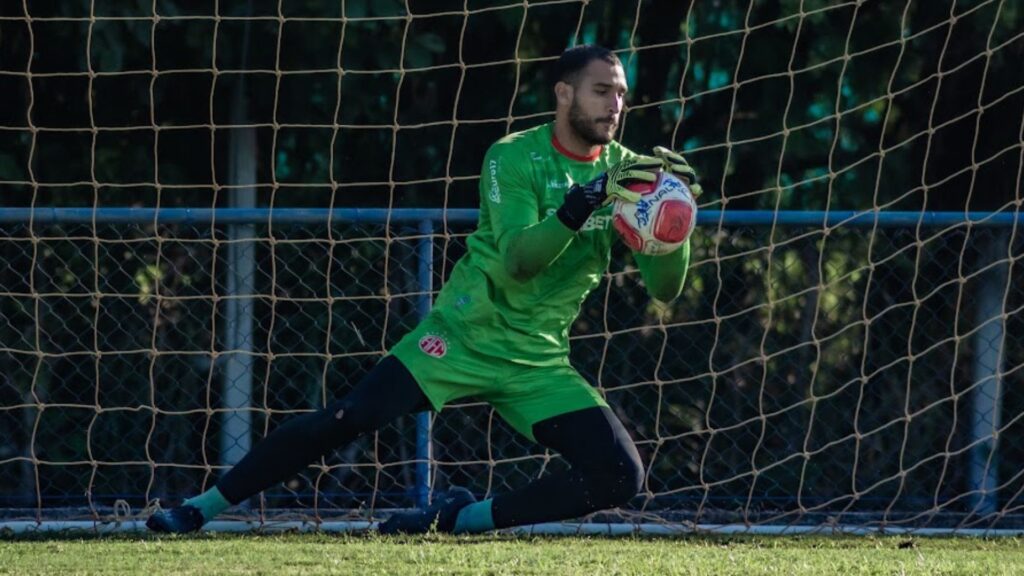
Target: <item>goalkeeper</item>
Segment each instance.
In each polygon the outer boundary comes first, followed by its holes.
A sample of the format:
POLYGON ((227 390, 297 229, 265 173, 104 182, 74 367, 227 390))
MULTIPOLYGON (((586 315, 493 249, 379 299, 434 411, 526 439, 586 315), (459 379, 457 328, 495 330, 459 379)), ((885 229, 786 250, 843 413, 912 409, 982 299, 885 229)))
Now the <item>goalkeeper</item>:
MULTIPOLYGON (((149 518, 146 525, 158 532, 193 532, 226 508, 292 476, 317 459, 406 413, 442 409, 447 403, 471 395, 487 401, 521 434, 562 455, 572 468, 542 477, 519 489, 479 501, 467 490, 457 487, 440 496, 426 509, 392 516, 379 527, 381 533, 424 533, 433 527, 442 532, 468 533, 570 518, 627 503, 643 486, 644 468, 634 443, 607 403, 569 363, 568 332, 587 294, 596 286, 607 267, 615 234, 610 217, 613 198, 636 201, 640 195, 626 188, 630 183, 655 181, 655 170, 668 169, 690 182, 695 195, 700 192, 693 172, 680 155, 658 147, 653 157, 636 155, 614 141, 627 88, 623 68, 615 54, 598 46, 580 46, 565 51, 558 61, 555 122, 501 138, 486 153, 480 184, 481 203, 478 229, 467 239, 467 253, 454 268, 431 313, 375 366, 350 394, 319 411, 291 419, 262 440, 210 490, 149 518)), ((649 293, 661 301, 673 300, 681 292, 689 260, 688 242, 674 252, 659 257, 634 254, 649 293)))

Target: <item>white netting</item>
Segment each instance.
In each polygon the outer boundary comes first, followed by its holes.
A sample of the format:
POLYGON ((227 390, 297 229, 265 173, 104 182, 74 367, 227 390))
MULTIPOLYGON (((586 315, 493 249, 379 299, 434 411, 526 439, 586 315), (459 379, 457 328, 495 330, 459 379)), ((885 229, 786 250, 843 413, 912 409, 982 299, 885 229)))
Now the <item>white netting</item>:
MULTIPOLYGON (((683 151, 704 177, 703 220, 684 296, 668 307, 649 303, 629 255, 620 246, 604 282, 587 301, 573 330, 573 364, 605 394, 635 438, 649 469, 644 493, 614 517, 687 526, 689 522, 983 528, 1020 526, 1023 396, 1020 392, 1020 239, 1016 233, 1024 136, 1024 11, 1014 2, 714 2, 217 2, 201 6, 169 0, 131 3, 84 1, 0 6, 0 317, 0 512, 14 518, 113 517, 116 500, 141 508, 156 498, 172 501, 207 487, 240 452, 283 420, 346 392, 417 319, 465 248, 483 152, 496 137, 552 119, 549 65, 572 42, 600 42, 617 49, 633 91, 620 139, 638 151, 665 144, 683 151), (54 206, 80 206, 85 212, 52 212, 54 206), (871 211, 868 218, 846 218, 846 210, 871 211)), ((565 463, 515 435, 485 404, 461 403, 432 420, 433 452, 425 462, 411 416, 353 444, 261 497, 253 508, 272 517, 371 519, 381 509, 415 505, 427 463, 434 486, 465 485, 481 495, 515 488, 565 463)))

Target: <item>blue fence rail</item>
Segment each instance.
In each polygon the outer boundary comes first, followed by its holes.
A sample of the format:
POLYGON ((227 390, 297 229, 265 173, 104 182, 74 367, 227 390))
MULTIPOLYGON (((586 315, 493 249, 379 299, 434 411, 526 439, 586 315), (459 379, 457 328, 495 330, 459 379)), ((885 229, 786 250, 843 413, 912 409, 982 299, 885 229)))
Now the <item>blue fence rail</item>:
MULTIPOLYGON (((361 208, 112 208, 0 207, 0 223, 22 223, 31 222, 41 224, 95 223, 100 224, 134 223, 197 224, 203 223, 232 224, 324 224, 330 222, 373 223, 398 222, 406 223, 433 222, 473 223, 478 219, 478 210, 462 208, 419 208, 405 209, 361 208)), ((759 210, 737 211, 702 210, 698 214, 698 225, 720 224, 724 226, 786 226, 915 227, 941 227, 961 224, 974 226, 1005 227, 1020 222, 1022 215, 1019 211, 984 212, 842 211, 777 211, 759 210)))

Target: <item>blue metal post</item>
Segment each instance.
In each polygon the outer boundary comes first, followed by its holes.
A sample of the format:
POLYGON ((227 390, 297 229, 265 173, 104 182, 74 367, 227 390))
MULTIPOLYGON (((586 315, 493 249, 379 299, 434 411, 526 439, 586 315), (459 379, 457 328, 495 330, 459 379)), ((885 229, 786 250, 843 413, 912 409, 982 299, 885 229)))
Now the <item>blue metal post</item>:
POLYGON ((999 509, 999 434, 1002 424, 1002 398, 1006 336, 1006 305, 1004 301, 1010 279, 1009 271, 1010 235, 1008 230, 1002 230, 992 235, 982 250, 979 266, 988 268, 973 295, 976 306, 975 315, 977 328, 973 337, 974 353, 972 362, 971 423, 969 482, 973 512, 981 517, 997 513, 999 509))
MULTIPOLYGON (((256 255, 255 226, 253 222, 229 224, 228 229, 229 240, 226 279, 224 340, 225 352, 223 373, 222 426, 220 441, 221 449, 221 464, 225 471, 239 462, 251 450, 253 431, 253 401, 254 339, 256 283, 256 255)), ((229 183, 243 187, 229 190, 230 206, 239 210, 252 210, 256 207, 257 155, 256 128, 244 128, 231 135, 229 149, 229 183)), ((235 92, 234 124, 245 124, 247 104, 242 87, 235 92)))
MULTIPOLYGON (((416 414, 416 502, 419 507, 425 507, 430 504, 431 482, 431 415, 428 411, 416 414)), ((418 299, 417 314, 421 320, 427 316, 432 306, 433 272, 433 224, 431 220, 422 220, 419 225, 419 232, 422 236, 417 247, 418 275, 418 290, 422 293, 418 299)))

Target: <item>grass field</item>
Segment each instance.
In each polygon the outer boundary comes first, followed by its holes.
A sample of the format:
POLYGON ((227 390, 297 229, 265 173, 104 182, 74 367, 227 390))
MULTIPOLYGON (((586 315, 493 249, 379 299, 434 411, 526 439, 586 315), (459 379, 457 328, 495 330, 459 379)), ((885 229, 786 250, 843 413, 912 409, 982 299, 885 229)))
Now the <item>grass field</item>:
POLYGON ((368 535, 292 534, 262 535, 204 535, 195 537, 107 536, 17 536, 0 534, 0 574, 275 574, 545 574, 550 575, 667 574, 834 574, 851 575, 936 574, 993 575, 1024 574, 1024 541, 1020 538, 916 538, 888 536, 828 537, 693 536, 670 538, 601 537, 443 536, 384 538, 368 535))

